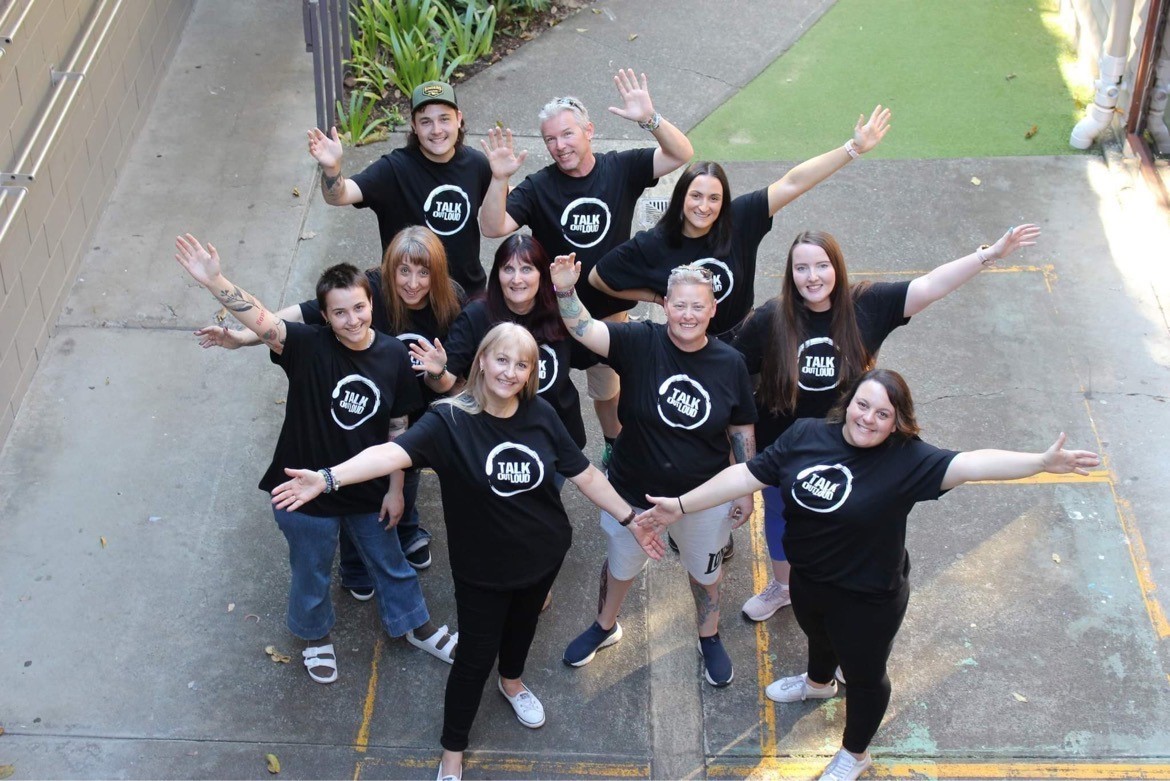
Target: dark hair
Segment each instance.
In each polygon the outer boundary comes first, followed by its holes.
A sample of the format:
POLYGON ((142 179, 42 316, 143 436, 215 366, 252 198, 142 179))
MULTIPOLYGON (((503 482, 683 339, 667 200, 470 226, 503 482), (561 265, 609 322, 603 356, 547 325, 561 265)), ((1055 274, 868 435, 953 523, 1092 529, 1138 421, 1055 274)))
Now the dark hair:
POLYGON ((527 328, 540 343, 552 343, 568 338, 568 333, 563 324, 556 301, 550 270, 550 259, 541 244, 531 235, 517 233, 510 236, 501 243, 495 254, 493 265, 487 279, 486 296, 486 309, 492 323, 515 322, 521 317, 508 308, 499 279, 500 270, 508 261, 514 259, 534 265, 539 270, 540 280, 532 310, 524 316, 527 328))
POLYGON ((339 289, 346 289, 361 288, 373 303, 373 292, 369 281, 365 273, 352 264, 342 263, 327 268, 319 277, 316 288, 316 299, 321 312, 325 314, 327 310, 325 299, 328 292, 339 289))
POLYGON ((731 250, 733 232, 731 206, 731 193, 728 180, 723 168, 717 163, 709 161, 698 161, 687 167, 675 185, 669 204, 658 224, 663 231, 668 244, 674 247, 681 246, 685 221, 684 212, 687 194, 690 186, 698 176, 710 176, 718 180, 722 188, 723 196, 719 214, 708 234, 709 248, 712 255, 716 257, 726 257, 731 250))
POLYGON ((413 121, 416 115, 430 105, 437 104, 445 106, 452 109, 460 119, 458 133, 453 148, 457 150, 464 145, 466 133, 466 123, 459 110, 449 104, 436 101, 424 104, 413 110, 411 114, 411 121, 408 126, 406 142, 406 147, 410 149, 419 150, 421 147, 421 142, 413 128, 413 121))
POLYGON ((776 414, 791 415, 796 409, 799 393, 799 347, 808 336, 809 311, 795 283, 793 275, 793 255, 796 247, 805 244, 817 246, 824 250, 832 265, 835 275, 834 287, 829 296, 831 316, 829 334, 841 359, 838 375, 839 387, 846 387, 859 375, 871 367, 875 357, 864 345, 856 320, 855 301, 869 286, 868 281, 850 287, 842 251, 832 235, 818 231, 806 231, 797 235, 789 249, 785 273, 778 298, 779 310, 772 321, 767 350, 763 351, 759 396, 766 409, 776 414))
POLYGON ((883 387, 895 412, 895 425, 891 435, 900 439, 909 439, 919 435, 920 428, 916 419, 911 392, 904 378, 894 370, 882 368, 875 368, 863 373, 852 382, 845 393, 825 418, 829 423, 843 423, 845 416, 845 412, 861 385, 869 380, 875 382, 883 387))
POLYGON ((407 227, 398 232, 387 247, 382 263, 382 295, 394 333, 402 333, 410 328, 411 312, 396 292, 396 273, 398 266, 404 263, 421 266, 430 272, 430 285, 427 301, 435 318, 439 333, 444 336, 461 309, 449 273, 446 252, 443 244, 429 228, 415 225, 407 227))

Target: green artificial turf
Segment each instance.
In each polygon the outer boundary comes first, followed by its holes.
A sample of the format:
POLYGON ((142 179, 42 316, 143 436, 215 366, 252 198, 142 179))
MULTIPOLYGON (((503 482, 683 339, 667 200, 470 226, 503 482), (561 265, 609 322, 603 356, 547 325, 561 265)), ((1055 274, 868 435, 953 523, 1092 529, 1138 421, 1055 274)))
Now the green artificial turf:
POLYGON ((1057 0, 839 0, 792 48, 688 134, 701 160, 801 160, 845 142, 860 111, 869 114, 876 102, 893 108, 892 128, 873 157, 921 158, 1075 154, 1067 139, 1093 89, 1090 84, 1075 85, 1075 97, 1061 72, 1074 62, 1072 47, 1055 23, 1057 0), (1034 137, 1024 137, 1035 126, 1034 137))

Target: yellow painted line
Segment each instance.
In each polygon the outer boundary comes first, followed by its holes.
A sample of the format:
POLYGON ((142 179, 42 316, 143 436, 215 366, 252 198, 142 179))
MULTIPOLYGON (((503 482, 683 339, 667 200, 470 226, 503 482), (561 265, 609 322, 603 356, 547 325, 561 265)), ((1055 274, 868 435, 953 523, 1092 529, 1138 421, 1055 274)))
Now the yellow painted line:
MULTIPOLYGON (((770 651, 770 637, 766 620, 755 625, 758 680, 757 692, 761 729, 760 738, 761 754, 774 753, 777 739, 774 709, 764 693, 766 685, 772 681, 774 676, 770 651)), ((754 593, 758 593, 766 587, 773 576, 770 555, 767 550, 762 493, 756 492, 753 517, 751 524, 752 570, 754 593)))
MULTIPOLYGON (((382 633, 379 633, 374 649, 366 697, 363 707, 363 717, 354 746, 357 751, 361 753, 366 752, 368 746, 370 729, 375 706, 378 678, 378 665, 384 642, 382 633)), ((361 770, 355 769, 355 779, 361 770)))
POLYGON ((1113 484, 1113 478, 1109 470, 1092 470, 1088 475, 1066 474, 1054 474, 1044 473, 1030 477, 1011 480, 999 480, 973 481, 968 485, 1043 484, 1113 484))
MULTIPOLYGON (((537 758, 528 759, 512 757, 477 757, 474 751, 464 755, 464 770, 491 777, 492 773, 509 773, 526 774, 536 778, 568 778, 591 777, 649 779, 651 770, 649 761, 618 763, 583 761, 550 761, 537 758)), ((383 759, 372 757, 359 761, 359 765, 376 766, 391 769, 436 769, 442 749, 436 746, 434 755, 426 758, 408 757, 393 759, 383 759)))
MULTIPOLYGON (((1170 779, 1170 765, 1138 763, 1003 762, 992 763, 931 761, 908 762, 884 761, 875 759, 874 767, 865 773, 864 778, 979 779, 1076 779, 1081 780, 1170 779)), ((784 759, 766 758, 756 763, 747 762, 740 764, 711 762, 707 768, 708 777, 726 777, 760 779, 813 779, 824 769, 829 757, 814 759, 784 759)))
POLYGON ((360 759, 355 763, 355 767, 353 777, 353 781, 360 781, 361 777, 361 773, 363 769, 365 761, 366 760, 360 759))

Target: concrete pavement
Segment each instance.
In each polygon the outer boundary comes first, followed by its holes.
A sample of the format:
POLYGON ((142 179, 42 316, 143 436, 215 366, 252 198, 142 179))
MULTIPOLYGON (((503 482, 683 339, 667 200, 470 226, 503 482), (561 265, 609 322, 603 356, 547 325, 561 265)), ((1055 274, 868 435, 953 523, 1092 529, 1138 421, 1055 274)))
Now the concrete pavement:
MULTIPOLYGON (((263 648, 295 649, 284 627, 286 548, 256 485, 283 415, 284 381, 262 352, 200 351, 190 333, 218 308, 171 260, 173 235, 187 229, 218 244, 230 277, 273 307, 307 298, 319 269, 342 259, 374 264, 379 250, 373 215, 322 203, 302 135, 313 119, 310 58, 301 49, 300 17, 276 1, 203 0, 195 7, 150 119, 142 128, 0 462, 0 765, 15 765, 14 777, 266 777, 264 754, 278 754, 284 777, 427 778, 434 773, 446 667, 381 634, 372 608, 336 591, 341 680, 329 688, 312 684, 297 665, 274 665, 263 648)), ((1042 449, 1063 429, 1074 444, 1103 451, 1108 466, 1090 478, 967 487, 915 511, 911 524, 914 597, 891 664, 895 700, 874 745, 879 777, 1170 778, 1169 622, 1170 536, 1165 519, 1170 335, 1165 316, 1167 222, 1095 157, 860 162, 782 212, 761 250, 757 300, 774 293, 791 236, 809 226, 836 234, 856 278, 902 278, 952 259, 1024 220, 1043 225, 1042 243, 922 314, 888 340, 881 361, 908 376, 929 441, 948 447, 1042 449)), ((767 579, 760 529, 737 533, 739 553, 728 565, 722 635, 736 663, 736 683, 720 691, 701 683, 686 578, 672 559, 651 567, 630 595, 622 617, 627 638, 579 671, 561 665, 562 647, 590 622, 604 547, 591 506, 570 487, 565 495, 577 535, 524 676, 548 708, 549 724, 535 732, 519 727, 501 698, 487 690, 473 737, 466 778, 810 777, 840 743, 842 701, 778 707, 762 697, 769 680, 803 670, 803 646, 789 610, 761 626, 744 623, 736 608, 767 579)), ((536 136, 535 112, 552 95, 575 93, 591 108, 601 149, 645 144, 643 131, 607 113, 616 66, 647 71, 656 107, 686 130, 782 53, 832 3, 720 3, 617 0, 585 9, 458 89, 474 138, 500 118, 531 152, 525 172, 548 162, 536 136)), ((432 612, 442 622, 455 616, 434 476, 423 482, 423 524, 436 533, 435 564, 421 578, 432 612)), ((767 185, 792 163, 780 161, 729 165, 733 195, 767 185)), ((398 142, 346 152, 351 173, 398 142)), ((587 412, 593 456, 599 436, 587 412)))

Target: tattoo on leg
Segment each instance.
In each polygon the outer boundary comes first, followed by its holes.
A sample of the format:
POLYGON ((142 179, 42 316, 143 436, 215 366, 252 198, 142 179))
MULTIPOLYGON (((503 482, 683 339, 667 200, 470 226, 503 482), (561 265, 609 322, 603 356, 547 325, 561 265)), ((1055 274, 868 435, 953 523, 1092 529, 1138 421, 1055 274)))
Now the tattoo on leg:
POLYGON ((698 583, 692 578, 690 582, 693 596, 697 610, 697 623, 700 627, 706 624, 712 615, 719 614, 719 587, 716 585, 716 597, 712 598, 706 587, 698 583))
POLYGON ((598 615, 603 610, 607 595, 608 589, 608 577, 609 573, 608 566, 608 557, 603 562, 600 574, 598 609, 598 615))

